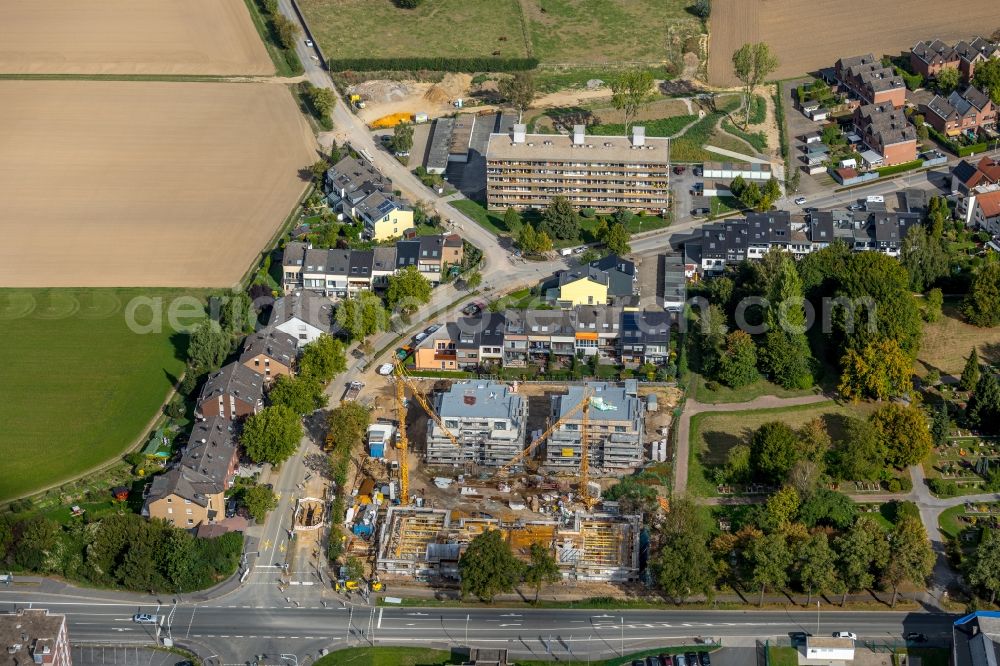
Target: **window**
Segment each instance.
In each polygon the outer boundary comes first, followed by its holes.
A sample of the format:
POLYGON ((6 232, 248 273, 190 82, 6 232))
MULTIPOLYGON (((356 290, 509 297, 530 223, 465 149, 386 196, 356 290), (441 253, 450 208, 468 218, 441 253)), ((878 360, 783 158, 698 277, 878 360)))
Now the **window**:
POLYGON ((193 525, 193 520, 191 519, 187 519, 187 524, 189 525, 193 525))
POLYGON ((506 423, 501 421, 497 421, 494 425, 494 429, 497 430, 502 431, 507 429, 506 427, 506 423))
POLYGON ((259 367, 260 363, 259 359, 255 359, 254 362, 255 367, 259 367))
POLYGON ((613 428, 615 432, 625 432, 626 430, 626 426, 617 425, 613 428))
POLYGON ((186 504, 191 504, 191 501, 189 499, 185 499, 184 502, 186 504))
POLYGON ((167 498, 167 503, 172 503, 172 498, 167 498))
POLYGON ((193 510, 191 509, 187 509, 186 512, 187 515, 191 515, 193 514, 193 510))
POLYGON ((167 512, 168 516, 169 515, 173 513, 173 509, 168 507, 167 512))

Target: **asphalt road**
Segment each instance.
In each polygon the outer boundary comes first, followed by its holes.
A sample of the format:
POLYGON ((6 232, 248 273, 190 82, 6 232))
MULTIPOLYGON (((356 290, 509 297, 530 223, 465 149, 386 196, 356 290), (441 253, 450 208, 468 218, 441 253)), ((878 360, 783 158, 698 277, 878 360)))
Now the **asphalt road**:
MULTIPOLYGON (((654 610, 614 611, 550 609, 527 609, 348 607, 328 603, 328 607, 250 607, 222 602, 178 605, 168 631, 165 621, 159 636, 171 635, 176 643, 199 645, 223 663, 243 663, 257 654, 270 654, 278 651, 304 653, 366 643, 433 646, 506 646, 519 655, 543 655, 550 645, 572 646, 575 655, 607 656, 653 646, 690 643, 697 637, 721 639, 724 644, 746 644, 755 639, 787 637, 790 632, 807 631, 819 636, 846 629, 870 641, 898 641, 903 634, 914 631, 926 634, 931 640, 948 638, 954 616, 944 614, 836 611, 831 607, 817 611, 740 611, 654 610)), ((121 602, 54 601, 16 590, 0 592, 0 612, 32 604, 68 614, 71 640, 126 644, 151 642, 156 636, 156 627, 132 623, 131 616, 137 612, 156 613, 165 618, 171 607, 137 606, 121 602)))

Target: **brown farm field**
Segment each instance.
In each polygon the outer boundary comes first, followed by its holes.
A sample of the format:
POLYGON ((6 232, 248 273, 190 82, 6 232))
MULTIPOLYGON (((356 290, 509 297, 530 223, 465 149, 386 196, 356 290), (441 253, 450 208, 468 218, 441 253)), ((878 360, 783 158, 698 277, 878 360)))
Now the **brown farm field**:
POLYGON ((243 0, 107 0, 81 2, 62 0, 3 0, 0 4, 0 74, 62 74, 265 75, 274 73, 274 68, 253 24, 243 0))
POLYGON ((237 282, 285 218, 306 186, 299 171, 315 161, 315 140, 286 86, 269 83, 210 83, 0 80, 0 202, 0 284, 9 287, 113 287, 117 286, 230 287, 237 282))
POLYGON ((739 84, 732 73, 731 56, 744 42, 767 41, 779 60, 779 68, 772 78, 785 79, 833 65, 836 58, 873 52, 876 56, 898 53, 909 48, 918 40, 937 38, 951 42, 981 34, 989 35, 1000 26, 1000 10, 995 0, 976 0, 961 4, 960 11, 947 11, 941 0, 842 0, 838 2, 818 2, 814 0, 713 0, 710 24, 709 80, 712 84, 731 86, 739 84))

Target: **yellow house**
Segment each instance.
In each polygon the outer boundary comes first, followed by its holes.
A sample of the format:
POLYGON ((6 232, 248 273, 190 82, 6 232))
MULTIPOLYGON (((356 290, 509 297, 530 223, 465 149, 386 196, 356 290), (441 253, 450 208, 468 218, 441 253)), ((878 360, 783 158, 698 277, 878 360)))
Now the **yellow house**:
POLYGON ((413 227, 413 211, 405 207, 402 203, 387 196, 383 192, 375 191, 356 206, 356 210, 366 229, 366 235, 376 242, 380 242, 401 236, 404 230, 413 227))
POLYGON ((562 272, 559 276, 559 302, 562 307, 573 307, 581 305, 604 305, 608 303, 609 280, 606 272, 590 267, 582 269, 562 272))

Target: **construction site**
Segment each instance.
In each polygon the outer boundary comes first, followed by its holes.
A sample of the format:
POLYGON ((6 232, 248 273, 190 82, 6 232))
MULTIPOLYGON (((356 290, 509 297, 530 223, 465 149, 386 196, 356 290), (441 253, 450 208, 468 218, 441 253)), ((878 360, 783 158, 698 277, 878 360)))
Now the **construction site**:
POLYGON ((532 542, 550 548, 566 581, 619 583, 636 580, 640 573, 639 541, 644 516, 620 512, 617 502, 602 501, 601 493, 625 475, 651 464, 662 472, 666 457, 665 444, 680 391, 669 387, 638 387, 636 382, 563 384, 434 380, 411 377, 400 366, 371 399, 373 421, 362 457, 352 468, 346 522, 345 553, 369 564, 373 576, 385 581, 427 582, 456 580, 458 560, 469 542, 486 529, 500 529, 517 557, 527 558, 532 542))

